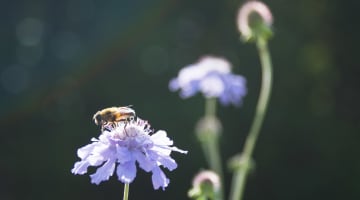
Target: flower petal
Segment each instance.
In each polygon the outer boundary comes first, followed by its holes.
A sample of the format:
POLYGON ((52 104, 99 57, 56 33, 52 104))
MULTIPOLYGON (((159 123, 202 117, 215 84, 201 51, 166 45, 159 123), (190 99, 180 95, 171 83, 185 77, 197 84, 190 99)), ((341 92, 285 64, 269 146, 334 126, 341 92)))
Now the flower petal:
POLYGON ((90 154, 93 150, 96 145, 95 143, 90 143, 92 144, 89 144, 80 148, 77 150, 77 154, 79 158, 84 159, 88 156, 90 155, 90 154))
POLYGON ((97 169, 96 173, 90 175, 91 179, 91 183, 94 183, 98 185, 101 182, 109 179, 110 176, 112 176, 115 169, 115 160, 111 160, 113 159, 106 161, 102 166, 97 169))
POLYGON ((86 161, 88 161, 91 167, 92 166, 98 166, 105 162, 107 159, 106 160, 103 156, 99 155, 94 154, 96 155, 91 155, 87 157, 86 161))
POLYGON ((222 78, 226 87, 223 93, 220 97, 220 103, 224 105, 232 104, 236 106, 240 106, 242 102, 243 97, 245 96, 247 92, 246 85, 246 79, 240 75, 228 74, 227 75, 223 75, 222 78))
POLYGON ((151 160, 153 160, 157 161, 157 164, 158 166, 162 165, 167 168, 171 171, 177 168, 177 164, 174 159, 173 160, 170 156, 166 155, 159 154, 155 151, 149 151, 148 154, 151 160))
POLYGON ((136 168, 135 161, 130 161, 128 162, 123 164, 119 164, 117 167, 117 172, 118 180, 119 180, 124 183, 131 183, 134 179, 136 176, 137 169, 136 168))
POLYGON ((224 92, 225 88, 225 86, 223 82, 219 76, 221 76, 213 73, 209 75, 202 80, 199 87, 203 94, 206 98, 215 98, 220 97, 220 95, 224 92))
POLYGON ((152 171, 152 181, 154 189, 158 190, 161 186, 164 191, 166 187, 167 187, 170 181, 169 180, 165 175, 162 170, 158 167, 155 167, 152 171))
POLYGON ((154 142, 154 144, 159 145, 166 145, 168 146, 173 144, 173 141, 168 138, 167 135, 166 131, 162 130, 160 130, 158 131, 152 135, 151 134, 151 138, 154 142))
POLYGON ((125 163, 133 159, 132 153, 130 152, 128 148, 117 146, 116 152, 116 157, 119 163, 125 163))
POLYGON ((177 168, 177 164, 176 161, 169 156, 163 156, 165 157, 160 157, 158 160, 162 165, 171 171, 177 168))
POLYGON ((199 85, 200 81, 198 80, 194 80, 192 81, 191 81, 187 84, 182 87, 180 93, 180 97, 183 98, 188 98, 194 96, 199 90, 199 85))
POLYGON ((74 174, 79 174, 81 175, 86 173, 87 171, 87 169, 90 164, 89 162, 85 161, 79 161, 75 163, 73 169, 70 171, 74 174))
POLYGON ((169 86, 170 91, 175 91, 179 89, 180 88, 179 83, 177 78, 173 78, 171 81, 170 79, 169 86))
POLYGON ((149 172, 156 166, 157 166, 157 164, 156 160, 152 160, 144 154, 142 152, 138 152, 134 154, 135 157, 139 164, 139 165, 144 171, 149 172))

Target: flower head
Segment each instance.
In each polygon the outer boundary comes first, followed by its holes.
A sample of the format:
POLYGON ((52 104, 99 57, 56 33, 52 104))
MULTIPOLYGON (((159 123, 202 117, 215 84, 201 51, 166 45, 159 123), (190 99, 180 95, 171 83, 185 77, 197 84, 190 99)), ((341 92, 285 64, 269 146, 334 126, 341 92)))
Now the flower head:
POLYGON ((177 163, 169 156, 173 150, 182 153, 187 153, 187 151, 181 150, 173 146, 173 141, 168 138, 166 132, 162 130, 155 132, 151 129, 149 123, 138 118, 139 119, 124 123, 119 123, 117 127, 113 128, 108 128, 100 135, 98 139, 93 138, 91 143, 83 147, 79 148, 77 153, 81 161, 76 162, 71 172, 74 174, 86 174, 89 166, 99 167, 95 173, 90 175, 92 183, 98 184, 109 179, 114 174, 115 170, 119 181, 126 183, 131 183, 136 176, 137 169, 137 165, 146 172, 152 172, 152 181, 154 189, 159 189, 160 187, 164 190, 169 185, 169 180, 165 175, 160 166, 164 167, 171 171, 177 168, 177 163))
POLYGON ((197 63, 187 66, 180 70, 178 77, 172 79, 169 84, 170 91, 175 91, 180 90, 180 96, 183 98, 187 98, 193 96, 198 92, 200 92, 207 98, 219 98, 220 103, 224 105, 232 104, 236 105, 240 105, 242 101, 242 97, 246 95, 246 81, 243 76, 237 75, 231 73, 231 65, 226 59, 215 57, 207 56, 200 59, 197 63))
POLYGON ((210 170, 205 170, 200 172, 194 177, 192 184, 193 187, 189 190, 188 195, 188 196, 193 198, 196 199, 202 199, 198 197, 204 197, 204 199, 214 199, 214 195, 218 194, 220 190, 221 186, 221 184, 220 177, 214 172, 210 170))
POLYGON ((242 35, 244 40, 247 41, 259 36, 259 35, 263 37, 270 37, 272 33, 270 28, 273 22, 273 19, 272 14, 269 8, 263 3, 259 1, 248 1, 241 7, 238 13, 237 20, 237 25, 239 30, 242 35), (260 27, 255 27, 253 23, 257 21, 250 17, 254 16, 251 14, 257 14, 258 17, 260 17, 261 25, 260 27))
POLYGON ((221 184, 219 176, 214 172, 209 170, 205 170, 203 171, 202 171, 195 176, 192 183, 194 187, 198 187, 205 182, 210 182, 214 188, 215 190, 219 190, 221 184))

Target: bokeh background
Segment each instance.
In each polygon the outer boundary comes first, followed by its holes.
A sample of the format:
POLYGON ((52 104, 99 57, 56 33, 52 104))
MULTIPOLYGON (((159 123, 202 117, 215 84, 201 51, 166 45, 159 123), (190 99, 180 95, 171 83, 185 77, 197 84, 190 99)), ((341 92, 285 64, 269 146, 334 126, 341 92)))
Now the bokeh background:
MULTIPOLYGON (((208 168, 193 132, 195 124, 204 112, 204 100, 200 95, 187 100, 180 99, 178 94, 169 92, 167 83, 184 66, 196 62, 199 57, 210 54, 227 58, 234 66, 233 71, 247 77, 248 93, 241 108, 220 107, 218 111, 224 130, 220 143, 224 163, 233 155, 240 151, 252 120, 260 86, 260 66, 254 45, 241 43, 235 24, 235 18, 238 7, 245 1, 225 0, 111 0, 107 1, 93 0, 32 1, 2 0, 0 6, 0 120, 1 133, 0 200, 31 199, 122 199, 123 185, 114 177, 98 186, 91 184, 88 175, 74 176, 69 172, 77 160, 76 150, 98 135, 100 131, 91 120, 93 114, 101 108, 117 105, 133 105, 139 116, 150 121, 154 129, 165 129, 177 146, 189 150, 189 155, 173 154, 179 165, 177 170, 166 173, 172 181, 165 192, 152 190, 150 174, 140 172, 130 187, 130 199, 185 199, 193 177, 199 170, 208 168)), ((255 152, 256 170, 250 175, 244 199, 314 199, 360 199, 360 146, 359 77, 360 68, 356 59, 359 55, 359 1, 323 0, 305 0, 301 1, 269 0, 266 2, 272 10, 275 20, 274 28, 275 36, 270 43, 274 69, 274 88, 268 113, 255 152)), ((230 185, 231 173, 226 171, 226 187, 230 185)))

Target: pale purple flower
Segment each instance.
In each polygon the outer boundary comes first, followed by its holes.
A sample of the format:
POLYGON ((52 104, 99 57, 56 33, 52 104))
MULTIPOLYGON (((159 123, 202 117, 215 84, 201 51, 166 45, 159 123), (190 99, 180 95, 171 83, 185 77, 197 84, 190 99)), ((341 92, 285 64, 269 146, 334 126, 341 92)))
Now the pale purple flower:
POLYGON ((71 171, 74 174, 86 174, 89 166, 99 167, 95 173, 90 175, 92 183, 98 184, 103 181, 107 180, 116 172, 118 180, 124 183, 130 183, 135 179, 137 171, 137 166, 147 172, 152 172, 152 182, 154 189, 159 189, 160 187, 164 190, 169 185, 169 180, 164 173, 161 166, 171 171, 177 168, 177 163, 169 156, 173 150, 182 153, 188 152, 173 146, 173 141, 168 138, 166 132, 162 130, 155 132, 151 129, 148 123, 138 118, 139 119, 124 123, 118 123, 118 126, 114 128, 108 128, 100 135, 98 139, 92 138, 92 143, 78 149, 77 155, 82 159, 76 163, 71 171))
POLYGON ((199 60, 199 62, 192 64, 181 69, 177 77, 172 79, 169 84, 170 91, 175 91, 180 90, 180 96, 183 98, 188 98, 194 95, 199 92, 203 94, 207 98, 219 98, 220 103, 227 105, 231 104, 236 105, 241 105, 242 99, 247 93, 246 84, 246 80, 243 76, 234 74, 231 71, 231 64, 226 60, 222 58, 215 57, 209 56, 205 56, 199 60))

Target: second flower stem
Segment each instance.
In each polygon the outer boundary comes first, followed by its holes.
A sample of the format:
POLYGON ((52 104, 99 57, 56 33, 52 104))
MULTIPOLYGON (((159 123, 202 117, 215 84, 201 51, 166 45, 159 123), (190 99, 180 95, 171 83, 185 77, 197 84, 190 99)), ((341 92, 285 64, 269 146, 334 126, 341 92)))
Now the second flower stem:
MULTIPOLYGON (((214 133, 216 134, 211 134, 212 136, 207 141, 205 145, 207 146, 206 149, 208 157, 208 160, 210 168, 216 172, 220 177, 222 181, 223 178, 222 165, 219 147, 219 138, 220 134, 218 133, 214 133)), ((206 99, 205 106, 205 117, 212 118, 216 118, 216 103, 217 103, 215 98, 209 98, 211 99, 206 99)))
MULTIPOLYGON (((219 145, 219 141, 220 133, 217 131, 220 131, 219 127, 218 127, 213 130, 210 131, 214 131, 218 132, 216 133, 207 134, 210 136, 203 142, 202 143, 203 147, 205 156, 206 157, 211 170, 212 170, 218 174, 220 178, 221 184, 219 191, 219 193, 217 194, 215 199, 219 200, 224 199, 223 194, 223 183, 224 179, 221 159, 219 145)), ((210 119, 217 120, 216 117, 216 105, 217 101, 216 98, 207 98, 205 102, 205 119, 210 119)))
POLYGON ((212 117, 216 116, 216 111, 217 107, 216 102, 217 104, 216 98, 206 98, 205 103, 205 116, 208 117, 212 117))
POLYGON ((243 151, 241 155, 241 166, 235 172, 232 185, 231 192, 230 200, 241 200, 242 198, 248 173, 253 151, 256 145, 256 143, 266 112, 271 92, 272 82, 272 71, 271 60, 267 44, 267 39, 259 37, 256 42, 260 58, 262 69, 262 83, 259 98, 253 123, 251 127, 248 135, 245 142, 243 151))
POLYGON ((272 79, 272 72, 271 61, 267 45, 267 41, 261 38, 259 38, 257 42, 257 47, 259 52, 262 69, 262 84, 258 103, 257 105, 255 118, 249 132, 248 138, 246 140, 244 149, 243 154, 250 158, 253 152, 264 119, 268 105, 270 95, 271 91, 272 79))

